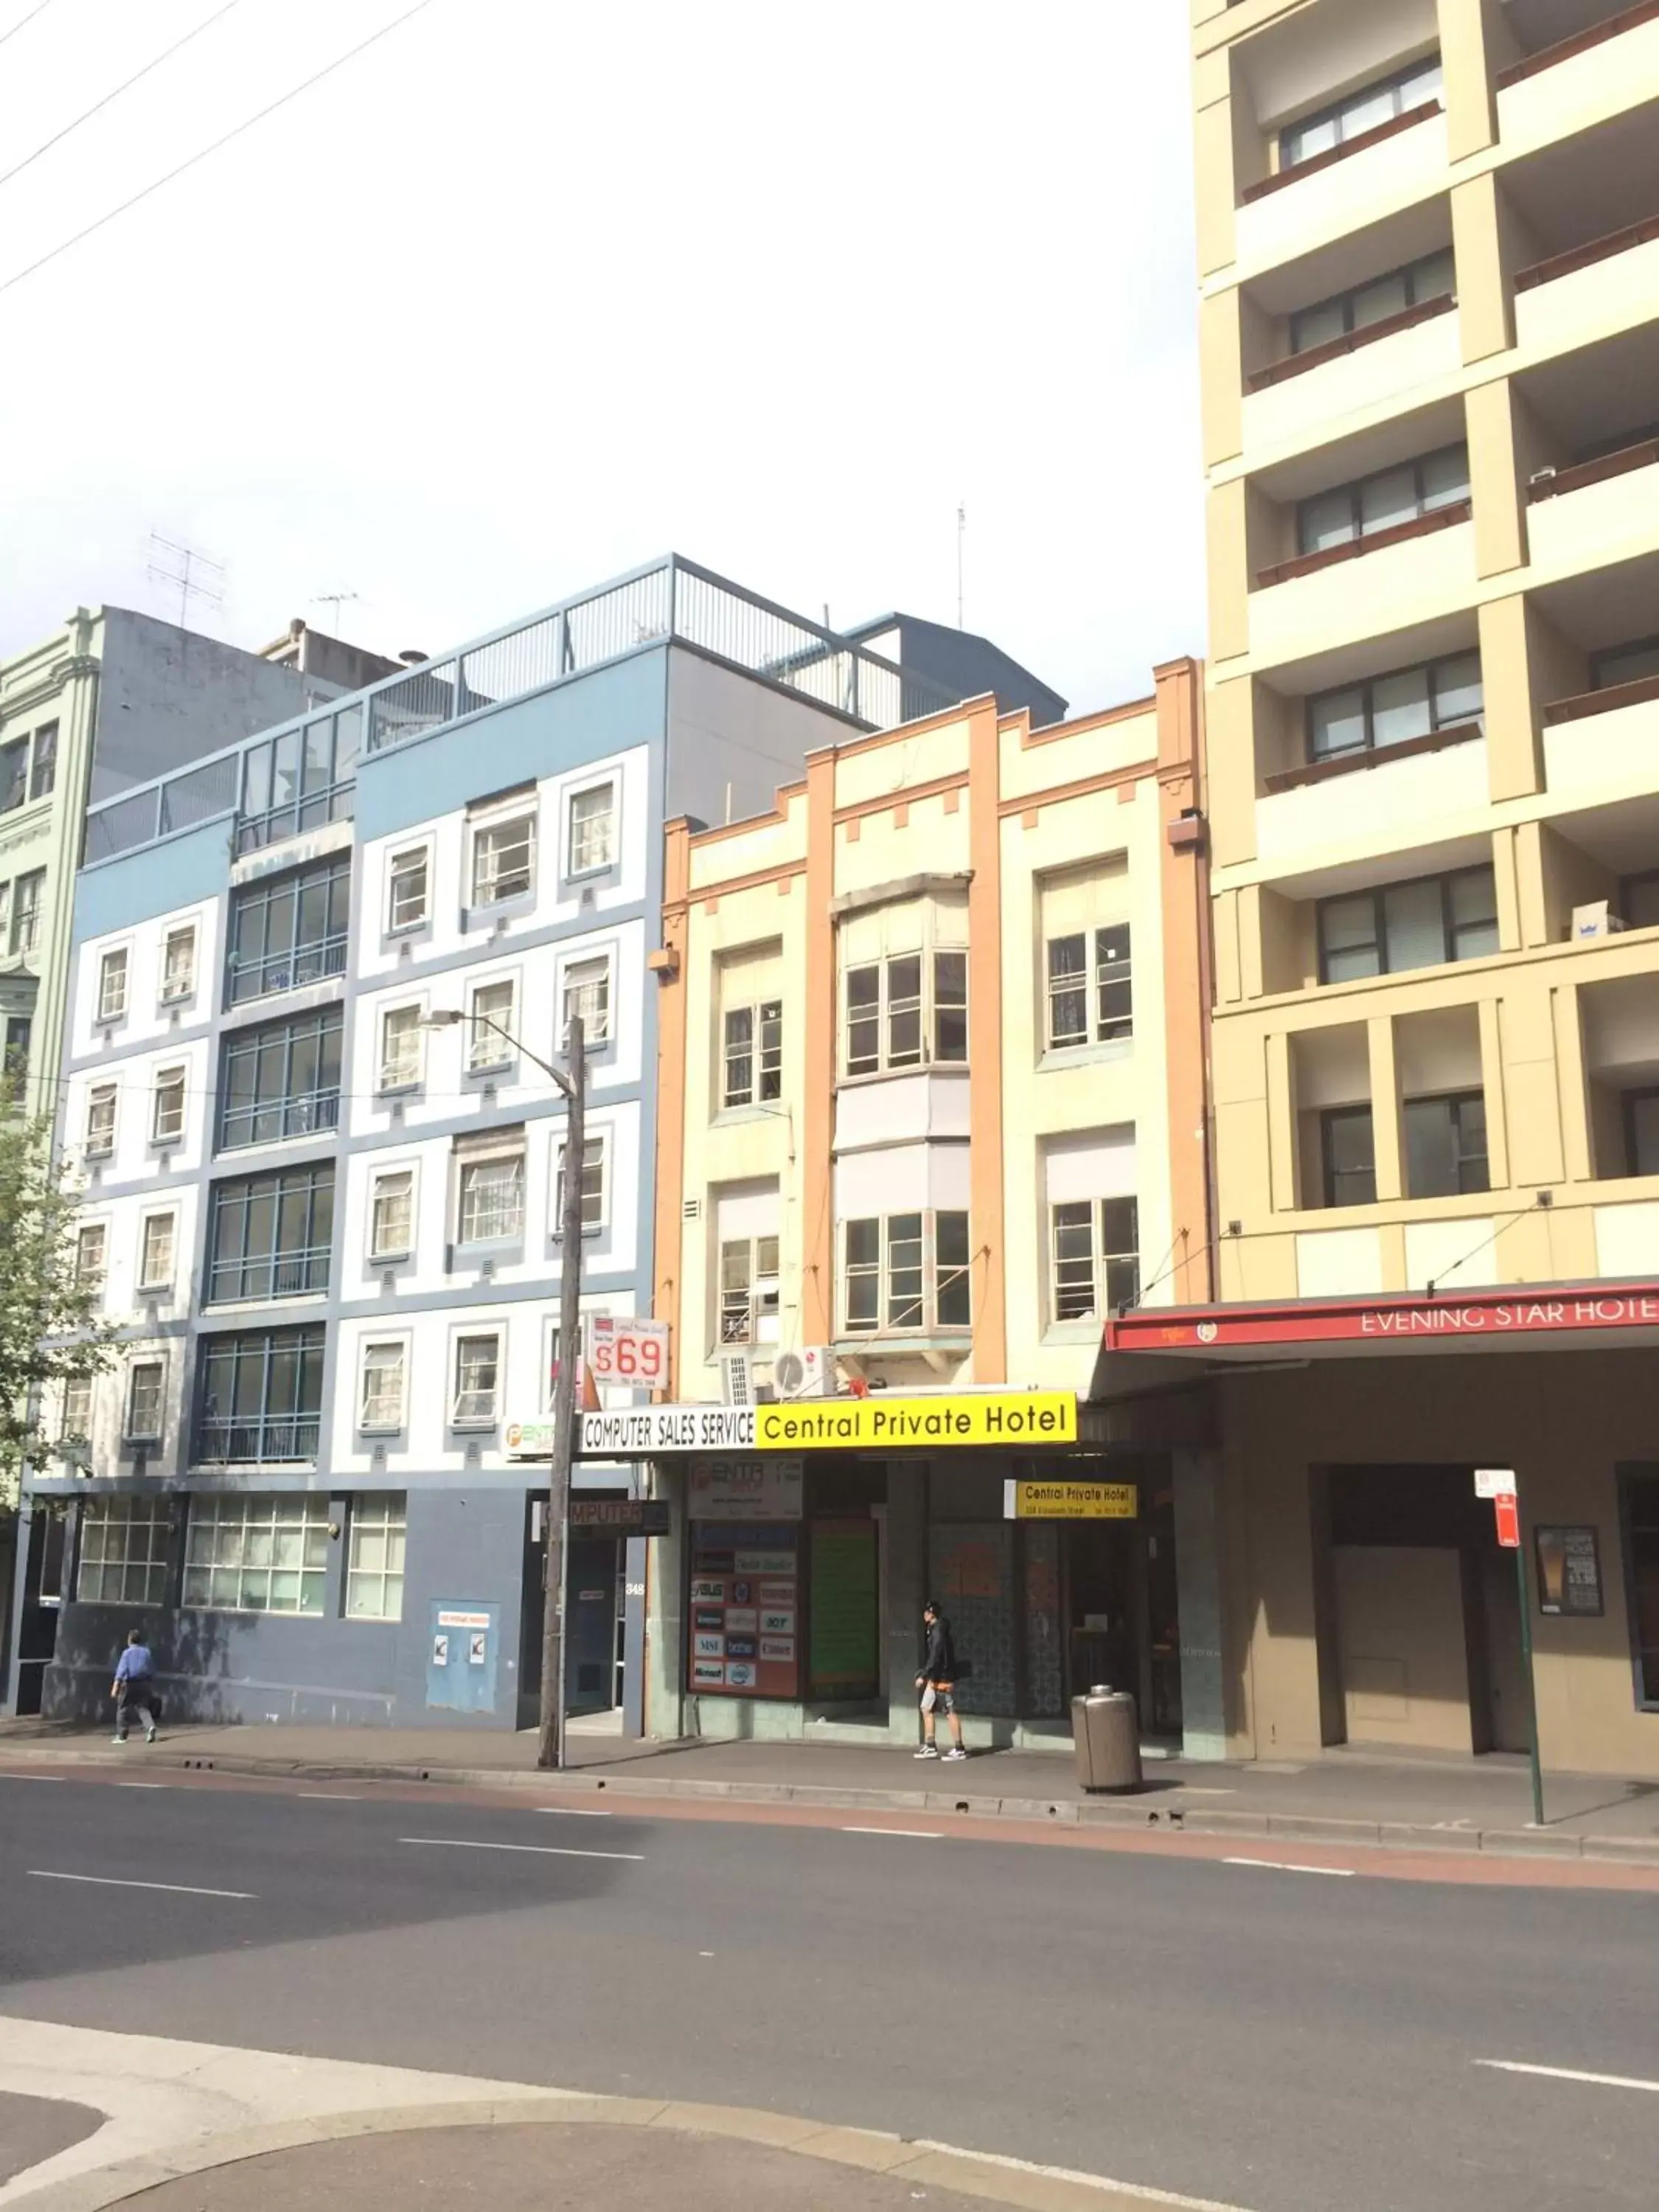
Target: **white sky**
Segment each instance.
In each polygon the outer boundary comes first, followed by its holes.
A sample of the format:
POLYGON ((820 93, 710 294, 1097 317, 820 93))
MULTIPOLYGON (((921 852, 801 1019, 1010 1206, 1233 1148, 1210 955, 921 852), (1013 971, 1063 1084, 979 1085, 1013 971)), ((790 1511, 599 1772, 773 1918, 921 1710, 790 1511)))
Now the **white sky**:
MULTIPOLYGON (((320 593, 354 590, 337 627, 374 648, 439 650, 673 548, 799 610, 847 623, 891 608, 955 620, 957 503, 967 504, 966 617, 1086 710, 1146 690, 1152 662, 1202 647, 1202 568, 1185 9, 1154 0, 435 0, 410 23, 179 181, 0 296, 0 653, 28 645, 81 603, 177 611, 145 574, 153 530, 228 564, 223 611, 198 607, 194 626, 257 647, 299 615, 335 628, 320 593)), ((230 15, 0 191, 0 282, 398 14, 409 0, 239 0, 230 15)), ((221 3, 222 0, 57 0, 0 49, 1 172, 221 3)), ((2 36, 35 0, 0 0, 2 36)))

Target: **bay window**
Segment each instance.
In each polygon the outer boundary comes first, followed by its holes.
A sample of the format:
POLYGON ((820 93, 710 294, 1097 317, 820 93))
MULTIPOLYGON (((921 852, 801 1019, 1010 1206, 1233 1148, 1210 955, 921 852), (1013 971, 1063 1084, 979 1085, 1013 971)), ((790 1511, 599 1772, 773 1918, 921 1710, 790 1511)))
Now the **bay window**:
POLYGON ((969 1328, 971 1323, 969 1215, 964 1212, 918 1212, 848 1221, 842 1224, 843 1326, 848 1334, 916 1334, 969 1328))

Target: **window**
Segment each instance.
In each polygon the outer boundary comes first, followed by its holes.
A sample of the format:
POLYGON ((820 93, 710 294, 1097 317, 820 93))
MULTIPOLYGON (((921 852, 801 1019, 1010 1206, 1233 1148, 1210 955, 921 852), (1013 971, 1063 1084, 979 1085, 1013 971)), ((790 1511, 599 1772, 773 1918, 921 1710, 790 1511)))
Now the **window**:
POLYGON ((125 947, 105 952, 100 958, 96 1019, 100 1023, 114 1023, 125 1015, 127 1005, 129 954, 125 947))
POLYGON ((37 870, 20 876, 14 881, 9 951, 13 957, 33 954, 39 949, 45 879, 45 870, 37 870))
POLYGON ((345 1610, 348 1618, 396 1621, 401 1618, 406 1524, 406 1498, 403 1493, 371 1493, 354 1498, 349 1513, 345 1610))
POLYGON ((458 1336, 455 1346, 455 1376, 453 1422, 454 1427, 491 1426, 496 1422, 501 1341, 496 1333, 458 1336))
POLYGON ((422 1011, 418 1005, 386 1010, 381 1017, 379 1087, 382 1092, 417 1085, 421 1074, 422 1011))
POLYGON ((1591 654, 1590 671, 1593 690, 1602 690, 1627 684, 1659 678, 1659 636, 1654 636, 1591 654))
MULTIPOLYGON (((584 1234, 592 1234, 603 1230, 607 1218, 606 1142, 602 1136, 585 1139, 581 1175, 581 1214, 584 1234)), ((565 1197, 565 1147, 562 1142, 557 1147, 555 1206, 552 1231, 556 1237, 562 1233, 565 1197)))
POLYGON ((27 1084, 32 1036, 32 1018, 15 1015, 5 1018, 3 1049, 0 1053, 0 1100, 14 1103, 21 1098, 27 1084))
POLYGON ((161 1440, 163 1431, 165 1363, 159 1358, 134 1360, 129 1370, 124 1434, 129 1441, 154 1442, 161 1440))
POLYGON ((426 922, 428 914, 429 856, 427 847, 421 846, 394 854, 390 859, 388 879, 388 930, 396 933, 416 928, 426 922))
POLYGON ((928 955, 921 951, 897 953, 880 961, 848 967, 843 980, 845 1010, 845 1073, 850 1076, 920 1066, 929 1057, 935 1062, 965 1064, 967 1058, 966 957, 964 951, 940 950, 928 955))
POLYGON ((1372 1113, 1369 1104, 1325 1109, 1321 1115, 1322 1152, 1325 1206, 1341 1206, 1375 1203, 1376 1194, 1372 1113))
MULTIPOLYGON (((548 1353, 544 1412, 550 1413, 554 1411, 560 1365, 561 1329, 556 1318, 550 1323, 548 1330, 548 1353)), ((581 1386, 582 1331, 579 1322, 576 1335, 575 1352, 577 1369, 574 1382, 579 1398, 581 1386)))
POLYGON ((1626 1174, 1632 1176, 1659 1175, 1659 1090, 1650 1086, 1628 1090, 1622 1094, 1626 1141, 1626 1174))
POLYGON ((1347 94, 1341 100, 1316 111, 1281 129, 1279 135, 1280 170, 1288 170, 1320 155, 1335 152, 1364 134, 1442 97, 1443 77, 1437 53, 1413 64, 1406 70, 1347 94))
POLYGON ((1300 555, 1310 556, 1403 525, 1468 499, 1470 488, 1467 447, 1459 443, 1300 501, 1297 507, 1297 540, 1300 555))
POLYGON ((412 1254, 414 1170, 406 1169, 384 1172, 374 1178, 371 1205, 370 1257, 375 1261, 406 1259, 412 1254))
POLYGON ((204 1465, 314 1461, 319 1437, 325 1337, 321 1324, 296 1328, 249 1331, 202 1339, 201 1391, 193 1458, 204 1465))
POLYGON ((107 1158, 113 1154, 117 1104, 117 1086, 112 1083, 94 1085, 89 1091, 84 1151, 88 1160, 107 1158))
POLYGON ((222 1064, 220 1147, 226 1150, 333 1130, 338 1124, 343 1018, 339 1006, 331 1006, 232 1034, 226 1041, 222 1064))
POLYGON ((171 1541, 171 1520, 167 1503, 158 1498, 110 1498, 84 1500, 81 1508, 79 1563, 75 1594, 79 1602, 160 1607, 165 1600, 171 1541))
POLYGON ((316 1616, 325 1610, 329 1535, 328 1500, 318 1495, 195 1496, 190 1502, 182 1602, 185 1607, 316 1616))
POLYGON ((1438 731, 1480 723, 1485 706, 1480 653, 1468 653, 1446 660, 1393 673, 1310 697, 1307 703, 1306 739, 1308 760, 1316 763, 1425 738, 1438 731))
POLYGON ((475 907, 497 903, 529 893, 533 887, 536 839, 536 817, 527 812, 506 822, 477 826, 473 832, 471 902, 475 907))
POLYGON ((564 969, 562 977, 563 1034, 568 1037, 571 1021, 579 1016, 583 1024, 585 1053, 608 1045, 611 1037, 611 964, 608 955, 571 963, 564 969))
POLYGON ((1490 956, 1499 950, 1494 874, 1488 866, 1438 877, 1416 879, 1319 902, 1318 921, 1322 981, 1332 983, 1490 956))
POLYGON ((609 869, 615 859, 615 784, 608 781, 573 793, 569 800, 568 874, 571 878, 609 869))
POLYGON ((849 1334, 873 1334, 884 1330, 906 1334, 969 1328, 971 1322, 969 1218, 965 1211, 933 1213, 918 1212, 846 1222, 843 1231, 845 1328, 849 1334))
POLYGON ((93 1386, 90 1376, 68 1378, 63 1386, 61 1435, 66 1440, 86 1441, 90 1437, 93 1386))
POLYGON ((160 1071, 156 1075, 153 1096, 151 1139, 155 1145, 176 1144, 184 1135, 185 1121, 186 1070, 180 1066, 160 1071))
POLYGON ((1133 1032, 1129 925, 1125 922, 1093 931, 1093 975, 1089 973, 1091 933, 1079 933, 1049 939, 1048 951, 1048 1047, 1055 1050, 1130 1037, 1133 1032))
POLYGON ((172 1004, 190 998, 195 988, 196 930, 193 925, 169 930, 164 942, 161 994, 161 1004, 172 1004))
POLYGON ((0 744, 0 812, 9 811, 21 805, 27 796, 29 744, 27 737, 0 744))
POLYGON ((273 739, 250 747, 245 754, 241 805, 236 840, 236 851, 244 854, 326 823, 350 818, 356 762, 361 750, 363 709, 361 702, 283 731, 273 739))
POLYGON ((520 1238, 524 1229, 525 1157, 521 1149, 511 1154, 462 1162, 459 1178, 457 1243, 463 1245, 520 1238))
POLYGON ((329 1283, 336 1170, 333 1162, 279 1170, 213 1186, 206 1302, 279 1298, 326 1290, 329 1283))
POLYGON ((779 1292, 779 1239, 775 1235, 724 1242, 720 1246, 720 1341, 726 1345, 776 1343, 778 1335, 779 1292))
POLYGON ((781 1000, 768 1000, 757 1006, 729 1009, 724 1017, 724 1054, 723 1107, 730 1109, 775 1099, 781 1096, 782 1012, 781 1000))
POLYGON ((234 1006, 323 980, 344 972, 349 929, 350 865, 349 858, 337 857, 305 869, 242 888, 234 895, 229 926, 228 998, 234 1006))
POLYGON ((1133 1196, 1060 1202, 1051 1206, 1053 1312, 1055 1322, 1096 1321, 1136 1304, 1139 1298, 1138 1200, 1133 1196))
POLYGON ((1291 314, 1290 320, 1290 351, 1292 356, 1322 346, 1431 301, 1452 296, 1455 289, 1454 255, 1449 247, 1291 314))
POLYGON ((1403 1117, 1407 1196, 1413 1199, 1486 1192, 1490 1188, 1484 1095, 1479 1091, 1404 1101, 1403 1117))
POLYGON ((1638 1701, 1644 1708, 1659 1706, 1659 1468, 1621 1468, 1620 1474, 1630 1596, 1629 1613, 1638 1701))
POLYGON ((402 1340, 368 1342, 363 1348, 358 1427, 362 1433, 396 1433, 403 1428, 404 1414, 406 1347, 402 1340))
POLYGON ((77 1231, 74 1281, 79 1289, 95 1292, 101 1290, 106 1273, 107 1226, 101 1223, 83 1225, 77 1231))
POLYGON ((170 1288, 173 1280, 176 1217, 171 1211, 147 1215, 142 1224, 138 1284, 140 1291, 152 1291, 170 1288))
POLYGON ((516 1054, 511 1035, 515 988, 511 979, 478 985, 471 994, 471 1017, 467 1035, 467 1067, 471 1073, 510 1066, 516 1054))
POLYGON ((55 720, 41 726, 35 731, 29 785, 29 798, 32 802, 49 796, 54 789, 58 725, 55 720))

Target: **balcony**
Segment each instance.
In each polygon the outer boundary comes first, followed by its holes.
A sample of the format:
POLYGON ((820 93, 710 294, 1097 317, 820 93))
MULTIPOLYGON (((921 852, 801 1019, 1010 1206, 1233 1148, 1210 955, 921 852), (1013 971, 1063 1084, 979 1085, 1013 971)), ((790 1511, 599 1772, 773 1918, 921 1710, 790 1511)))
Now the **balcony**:
MULTIPOLYGON (((1584 573, 1528 595, 1534 696, 1540 702, 1547 787, 1553 795, 1571 795, 1577 804, 1647 801, 1659 775, 1659 550, 1642 558, 1584 573)), ((1632 872, 1626 858, 1609 861, 1619 874, 1632 872)), ((1653 843, 1659 854, 1659 827, 1653 843)))
POLYGON ((264 1465, 313 1462, 316 1459, 319 1444, 320 1414, 308 1414, 276 1418, 262 1417, 242 1419, 203 1415, 198 1420, 192 1460, 198 1465, 264 1465))
POLYGON ((1659 59, 1659 0, 1642 0, 1638 5, 1609 9, 1604 0, 1510 0, 1503 15, 1519 52, 1496 76, 1500 137, 1506 149, 1542 143, 1579 131, 1647 97, 1659 59))
POLYGON ((236 1006, 270 995, 329 979, 344 972, 349 937, 344 932, 246 962, 231 961, 229 1002, 236 1006))

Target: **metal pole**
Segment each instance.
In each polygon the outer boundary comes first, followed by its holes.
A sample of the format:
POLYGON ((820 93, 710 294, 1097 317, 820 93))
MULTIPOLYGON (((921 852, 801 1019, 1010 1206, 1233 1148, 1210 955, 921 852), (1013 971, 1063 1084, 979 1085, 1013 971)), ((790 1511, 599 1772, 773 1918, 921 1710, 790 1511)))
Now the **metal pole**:
POLYGON ((538 1766, 556 1770, 564 1765, 564 1666, 563 1639, 567 1573, 569 1492, 575 1413, 574 1384, 580 1291, 586 1083, 584 1025, 580 1015, 571 1017, 565 1046, 569 1073, 564 1151, 564 1190, 561 1217, 562 1256, 560 1293, 559 1367, 554 1393, 554 1423, 544 1571, 544 1612, 538 1766))
POLYGON ((1534 1825, 1541 1828, 1545 1824, 1544 1807, 1532 1640, 1529 1613, 1529 1594, 1525 1564, 1524 1541, 1515 1548, 1516 1577, 1520 1610, 1522 1649, 1526 1677, 1528 1720, 1528 1741, 1534 1825))

